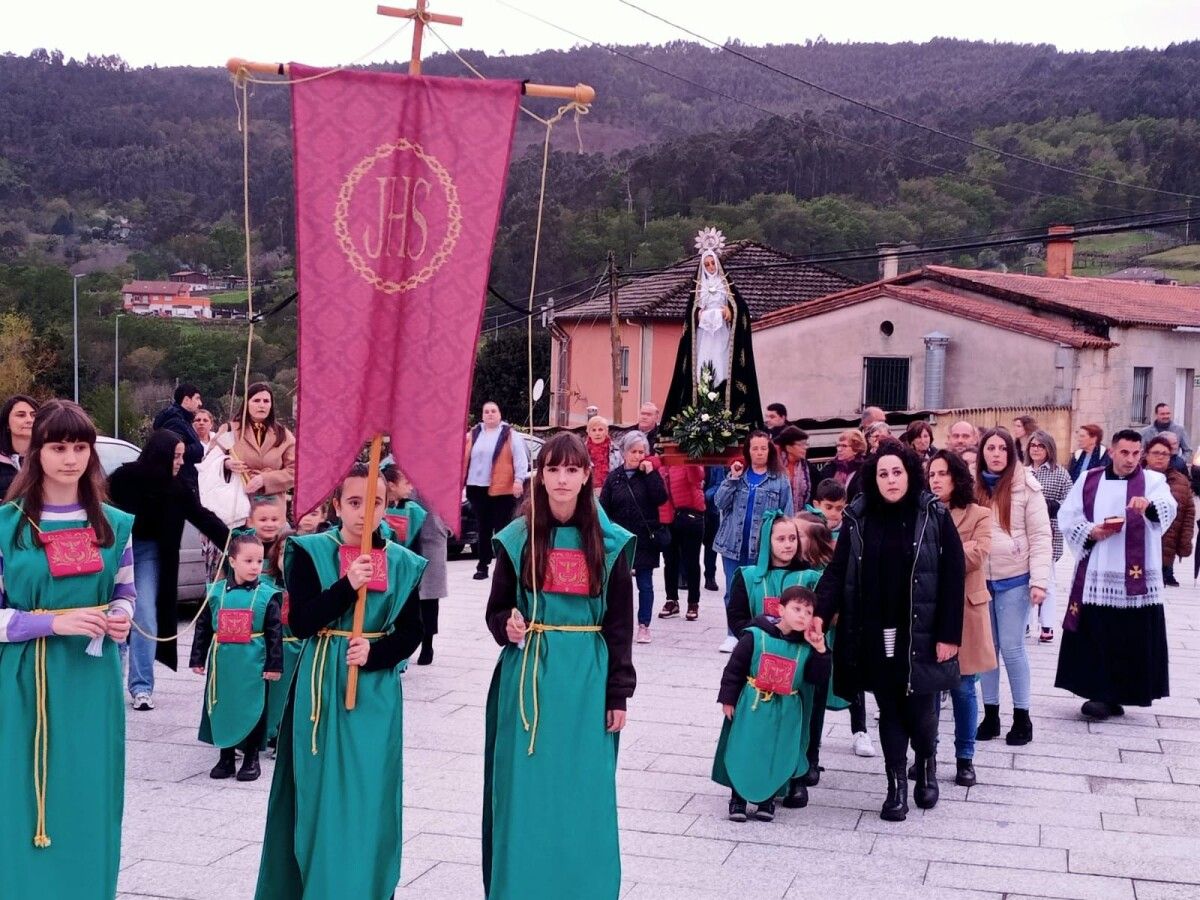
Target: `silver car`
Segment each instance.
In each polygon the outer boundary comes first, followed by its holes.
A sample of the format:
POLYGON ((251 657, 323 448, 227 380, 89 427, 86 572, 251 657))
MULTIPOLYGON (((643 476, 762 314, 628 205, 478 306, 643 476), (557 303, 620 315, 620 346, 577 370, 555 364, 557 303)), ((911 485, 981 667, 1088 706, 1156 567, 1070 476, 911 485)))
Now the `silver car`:
MULTIPOLYGON (((201 534, 190 524, 186 524, 181 543, 178 576, 178 600, 200 600, 204 597, 206 572, 201 545, 201 534)), ((129 442, 104 436, 98 436, 96 444, 97 454, 104 473, 108 476, 120 466, 136 460, 140 454, 139 448, 129 442)))

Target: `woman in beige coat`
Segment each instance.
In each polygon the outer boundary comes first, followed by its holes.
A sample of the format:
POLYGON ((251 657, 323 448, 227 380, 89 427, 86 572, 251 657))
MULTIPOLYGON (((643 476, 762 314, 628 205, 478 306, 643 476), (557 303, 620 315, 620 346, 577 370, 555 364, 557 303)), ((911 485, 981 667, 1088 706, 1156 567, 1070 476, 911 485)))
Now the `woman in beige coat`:
MULTIPOLYGON (((992 596, 991 611, 993 638, 1007 674, 1014 705, 1013 726, 1006 736, 1006 743, 1013 746, 1027 745, 1034 737, 1029 713, 1031 692, 1029 663, 1025 642, 1025 631, 1031 605, 1038 606, 1044 601, 1051 576, 1052 556, 1052 534, 1048 509, 1039 481, 1017 459, 1013 438, 1005 429, 997 428, 984 432, 976 478, 976 502, 991 509, 992 547, 986 566, 987 587, 992 596)), ((990 740, 1000 735, 999 700, 999 666, 981 675, 985 714, 976 735, 977 740, 990 740)))
POLYGON ((978 714, 978 705, 975 685, 981 672, 995 669, 997 665, 990 614, 991 596, 987 588, 985 567, 991 548, 992 536, 991 511, 975 502, 974 479, 966 464, 959 455, 947 450, 938 450, 931 458, 928 465, 929 490, 948 508, 963 545, 966 569, 962 639, 958 655, 961 678, 959 686, 951 693, 955 718, 956 784, 969 787, 977 783, 973 762, 978 714))
POLYGON ((247 495, 272 495, 287 494, 293 488, 295 477, 295 438, 291 431, 277 421, 274 396, 268 383, 260 382, 250 385, 247 394, 247 426, 244 434, 241 427, 242 417, 240 413, 235 415, 232 422, 222 427, 221 432, 233 434, 234 442, 225 464, 227 477, 241 476, 247 495))

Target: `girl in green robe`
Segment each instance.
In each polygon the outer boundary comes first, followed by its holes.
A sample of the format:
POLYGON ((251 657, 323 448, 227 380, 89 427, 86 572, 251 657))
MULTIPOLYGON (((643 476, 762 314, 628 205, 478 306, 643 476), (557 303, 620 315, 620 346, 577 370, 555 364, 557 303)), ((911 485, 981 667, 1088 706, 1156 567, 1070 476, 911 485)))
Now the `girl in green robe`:
POLYGON ((761 615, 744 631, 725 668, 718 698, 725 716, 713 766, 713 780, 732 789, 728 818, 743 823, 747 818, 747 801, 757 803, 756 819, 772 821, 775 815, 775 798, 807 764, 798 734, 805 735, 806 697, 805 684, 822 683, 828 678, 830 655, 820 634, 811 645, 805 631, 810 627, 815 596, 809 589, 793 586, 783 590, 778 619, 761 615))
POLYGON ((0 801, 4 838, 0 842, 0 897, 108 900, 115 896, 119 866, 124 789, 125 727, 121 667, 116 643, 127 640, 135 600, 131 536, 133 517, 102 503, 106 487, 95 449, 95 428, 79 405, 53 400, 37 410, 27 460, 10 489, 8 502, 0 507, 0 743, 6 774, 0 801))
POLYGON ((259 751, 265 746, 267 731, 266 683, 280 681, 283 664, 280 612, 282 593, 271 579, 263 577, 263 544, 252 531, 234 534, 228 548, 228 577, 209 587, 209 614, 198 620, 191 652, 191 668, 197 674, 207 674, 198 739, 221 748, 219 761, 210 772, 211 779, 227 779, 236 773, 235 747, 243 750, 243 764, 236 774, 239 781, 254 781, 260 776, 259 751))
POLYGON ((304 641, 282 719, 256 895, 259 900, 380 900, 391 896, 400 878, 402 833, 402 693, 398 664, 412 654, 423 636, 416 588, 426 562, 400 545, 383 539, 377 530, 384 510, 384 482, 380 477, 374 510, 366 511, 367 468, 356 465, 335 493, 334 506, 341 521, 338 530, 288 538, 284 553, 284 570, 290 601, 290 628, 304 641), (362 638, 350 638, 358 586, 368 585, 362 638), (356 708, 348 712, 344 704, 349 665, 359 666, 356 708), (372 530, 372 555, 360 555, 358 549, 366 521, 372 530))
POLYGON ((384 474, 388 484, 388 502, 384 514, 384 521, 381 527, 384 536, 420 554, 419 536, 428 514, 424 507, 413 498, 413 486, 402 471, 393 465, 384 469, 384 474))
POLYGON ((756 564, 739 568, 734 575, 727 612, 728 625, 735 637, 739 637, 755 618, 762 615, 778 616, 778 603, 784 589, 800 582, 805 563, 800 552, 799 535, 794 520, 777 509, 764 512, 758 547, 758 560, 756 564))
POLYGON ((502 648, 491 682, 487 704, 483 822, 483 880, 489 900, 616 900, 620 890, 621 873, 616 794, 617 741, 637 679, 633 666, 632 535, 609 522, 594 500, 591 460, 580 438, 565 432, 549 440, 541 450, 524 514, 495 536, 496 564, 486 617, 489 629, 502 648))

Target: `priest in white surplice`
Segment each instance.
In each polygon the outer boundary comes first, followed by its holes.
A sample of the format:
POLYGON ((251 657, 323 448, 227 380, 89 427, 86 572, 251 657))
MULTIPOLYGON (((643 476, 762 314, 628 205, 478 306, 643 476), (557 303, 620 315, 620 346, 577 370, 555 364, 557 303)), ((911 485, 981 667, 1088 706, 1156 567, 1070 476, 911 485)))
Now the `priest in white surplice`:
POLYGON ((1056 685, 1085 698, 1081 713, 1091 719, 1101 720, 1124 714, 1123 705, 1149 706, 1153 700, 1169 695, 1167 641, 1164 615, 1161 546, 1162 532, 1175 518, 1177 506, 1162 474, 1141 467, 1142 445, 1140 433, 1126 429, 1113 435, 1108 466, 1091 470, 1076 482, 1058 512, 1059 529, 1077 559, 1058 662, 1056 685))

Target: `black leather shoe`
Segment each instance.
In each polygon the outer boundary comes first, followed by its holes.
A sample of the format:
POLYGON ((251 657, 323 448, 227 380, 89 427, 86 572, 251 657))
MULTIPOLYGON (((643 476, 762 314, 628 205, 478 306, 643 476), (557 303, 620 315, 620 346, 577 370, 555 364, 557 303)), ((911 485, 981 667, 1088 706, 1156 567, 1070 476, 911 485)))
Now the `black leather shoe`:
POLYGON ((823 768, 817 765, 811 765, 807 772, 801 778, 802 783, 807 787, 814 787, 818 785, 820 781, 820 774, 823 768))
POLYGON ((236 758, 233 750, 222 750, 218 764, 210 770, 210 778, 215 779, 226 779, 234 776, 236 771, 236 758))
POLYGON ((736 796, 729 801, 729 808, 728 817, 730 821, 739 822, 746 822, 748 817, 746 801, 740 797, 736 796))
POLYGON ((930 809, 937 805, 940 793, 936 775, 936 757, 932 756, 923 759, 918 757, 917 764, 917 770, 913 793, 915 804, 922 809, 930 809))
POLYGON ((257 780, 261 774, 259 761, 257 751, 246 753, 241 767, 237 773, 236 779, 241 782, 247 782, 257 780))
POLYGON ((1001 728, 999 713, 999 705, 984 704, 985 716, 977 728, 976 741, 982 741, 990 740, 999 736, 1001 728))
POLYGON ((487 568, 477 568, 476 572, 473 575, 473 580, 487 580, 489 576, 487 568))
POLYGON ((420 653, 417 660, 417 665, 425 666, 431 664, 434 657, 434 653, 431 638, 426 638, 422 643, 420 653))
POLYGON ((977 782, 977 776, 973 764, 973 760, 960 758, 956 760, 957 771, 955 781, 958 786, 969 787, 974 786, 977 782))
POLYGON ((1124 707, 1119 704, 1113 703, 1107 703, 1109 715, 1114 717, 1123 716, 1125 713, 1124 707))
POLYGON ((716 581, 712 579, 706 581, 704 586, 705 590, 710 591, 719 591, 720 589, 716 581))
POLYGON ((881 809, 880 816, 882 820, 895 822, 904 821, 907 815, 908 809, 907 801, 908 787, 907 775, 903 764, 895 767, 887 766, 888 790, 886 798, 881 809))
POLYGON ((1109 708, 1109 704, 1103 701, 1090 700, 1083 703, 1081 707, 1081 713, 1085 718, 1101 721, 1108 719, 1111 714, 1109 708))
POLYGON ((755 818, 761 821, 768 822, 773 821, 775 817, 776 805, 774 798, 757 804, 755 814, 755 818))
POLYGON ((782 801, 782 805, 786 808, 803 808, 807 806, 809 801, 807 786, 803 782, 802 778, 791 778, 789 782, 788 790, 786 795, 782 801))

